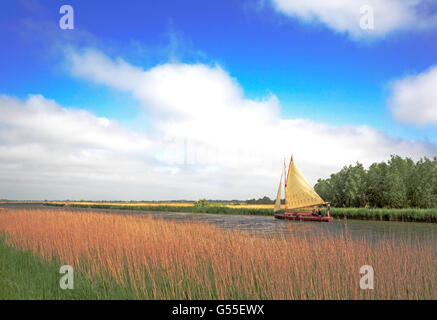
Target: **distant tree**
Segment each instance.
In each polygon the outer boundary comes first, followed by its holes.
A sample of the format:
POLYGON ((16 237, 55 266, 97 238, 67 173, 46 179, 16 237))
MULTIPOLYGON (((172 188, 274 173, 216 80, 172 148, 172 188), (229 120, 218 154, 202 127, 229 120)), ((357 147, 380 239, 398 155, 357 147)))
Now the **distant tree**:
POLYGON ((211 204, 205 199, 200 199, 195 202, 195 206, 204 207, 208 206, 211 204))
POLYGON ((258 203, 261 204, 271 204, 275 202, 269 198, 270 197, 265 196, 261 199, 259 199, 258 203))
POLYGON ((246 201, 247 204, 272 204, 275 202, 269 198, 270 197, 265 196, 262 198, 257 199, 259 200, 251 199, 246 201))

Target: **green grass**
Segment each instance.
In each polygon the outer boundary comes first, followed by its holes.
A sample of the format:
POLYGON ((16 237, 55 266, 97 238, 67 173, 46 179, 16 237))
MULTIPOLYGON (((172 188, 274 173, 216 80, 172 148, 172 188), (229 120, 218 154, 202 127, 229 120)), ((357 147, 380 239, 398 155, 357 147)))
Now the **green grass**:
POLYGON ((118 285, 107 277, 101 275, 91 279, 81 272, 76 270, 74 272, 74 290, 64 290, 60 288, 59 282, 62 276, 59 272, 60 267, 65 264, 55 257, 49 262, 34 254, 28 251, 22 251, 9 246, 5 243, 4 239, 0 235, 0 300, 82 300, 111 299, 131 299, 135 298, 135 292, 130 288, 124 288, 118 285))
POLYGON ((420 222, 437 223, 437 209, 387 209, 383 208, 379 209, 355 208, 331 208, 331 216, 338 218, 356 219, 367 220, 395 221, 414 222, 420 222))
MULTIPOLYGON (((342 219, 346 218, 349 219, 371 220, 388 221, 421 222, 437 223, 437 209, 387 209, 383 208, 379 209, 355 208, 331 208, 331 216, 335 218, 342 219)), ((45 205, 84 208, 111 209, 127 210, 146 211, 179 212, 205 213, 222 214, 272 216, 273 214, 272 209, 246 208, 231 208, 218 205, 181 207, 183 206, 146 206, 142 205, 136 206, 128 206, 109 204, 92 204, 70 203, 66 204, 48 203, 45 205)))

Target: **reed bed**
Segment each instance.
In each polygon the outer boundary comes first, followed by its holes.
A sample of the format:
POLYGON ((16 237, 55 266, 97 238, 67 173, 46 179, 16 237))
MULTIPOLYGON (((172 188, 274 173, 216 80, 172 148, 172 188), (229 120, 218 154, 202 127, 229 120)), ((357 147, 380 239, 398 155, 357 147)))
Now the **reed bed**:
POLYGON ((404 209, 375 208, 376 209, 364 208, 331 208, 331 215, 337 218, 342 218, 366 220, 394 221, 413 222, 418 222, 437 223, 437 209, 420 209, 416 208, 404 209))
POLYGON ((224 230, 208 224, 189 222, 177 222, 146 217, 96 213, 90 211, 64 212, 56 210, 14 210, 6 209, 0 215, 0 233, 8 246, 22 250, 27 250, 49 262, 55 261, 73 266, 75 270, 101 288, 110 291, 113 285, 124 288, 124 295, 129 298, 150 299, 437 299, 437 253, 435 239, 416 241, 407 238, 402 240, 372 241, 366 238, 352 239, 346 233, 342 236, 306 236, 290 234, 286 236, 258 237, 240 231, 224 230), (362 265, 372 265, 375 271, 375 290, 361 290, 359 286, 360 277, 359 270, 362 265))

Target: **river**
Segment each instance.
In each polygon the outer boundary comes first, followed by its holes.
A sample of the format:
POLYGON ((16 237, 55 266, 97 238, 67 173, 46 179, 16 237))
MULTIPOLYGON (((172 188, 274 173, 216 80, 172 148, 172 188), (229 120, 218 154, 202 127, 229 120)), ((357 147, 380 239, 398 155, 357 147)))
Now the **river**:
POLYGON ((45 206, 42 204, 10 204, 0 204, 0 207, 8 209, 50 209, 74 212, 91 210, 95 212, 150 216, 158 218, 180 221, 198 221, 213 224, 225 229, 230 229, 243 230, 258 236, 284 235, 295 233, 304 235, 321 234, 342 235, 347 233, 353 238, 367 238, 377 240, 389 239, 393 238, 398 239, 405 238, 419 241, 423 239, 435 239, 437 244, 437 224, 429 223, 401 222, 372 221, 364 220, 336 220, 330 223, 322 222, 311 222, 278 220, 271 216, 256 216, 188 213, 176 212, 140 211, 124 210, 92 209, 72 208, 45 206))

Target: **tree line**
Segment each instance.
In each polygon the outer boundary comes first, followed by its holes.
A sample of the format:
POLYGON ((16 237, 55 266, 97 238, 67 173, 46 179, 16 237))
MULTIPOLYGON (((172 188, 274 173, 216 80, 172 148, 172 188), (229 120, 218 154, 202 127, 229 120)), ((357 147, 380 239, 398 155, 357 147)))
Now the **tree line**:
POLYGON ((388 162, 374 163, 366 170, 362 164, 358 163, 354 166, 346 166, 340 171, 332 175, 327 179, 319 179, 314 187, 317 193, 326 201, 330 202, 333 207, 362 207, 385 208, 437 208, 437 156, 432 159, 424 158, 416 162, 409 158, 403 158, 393 154, 388 162))
POLYGON ((246 199, 246 204, 272 204, 276 201, 270 199, 268 196, 264 196, 263 198, 260 198, 256 200, 255 198, 247 200, 246 199))

